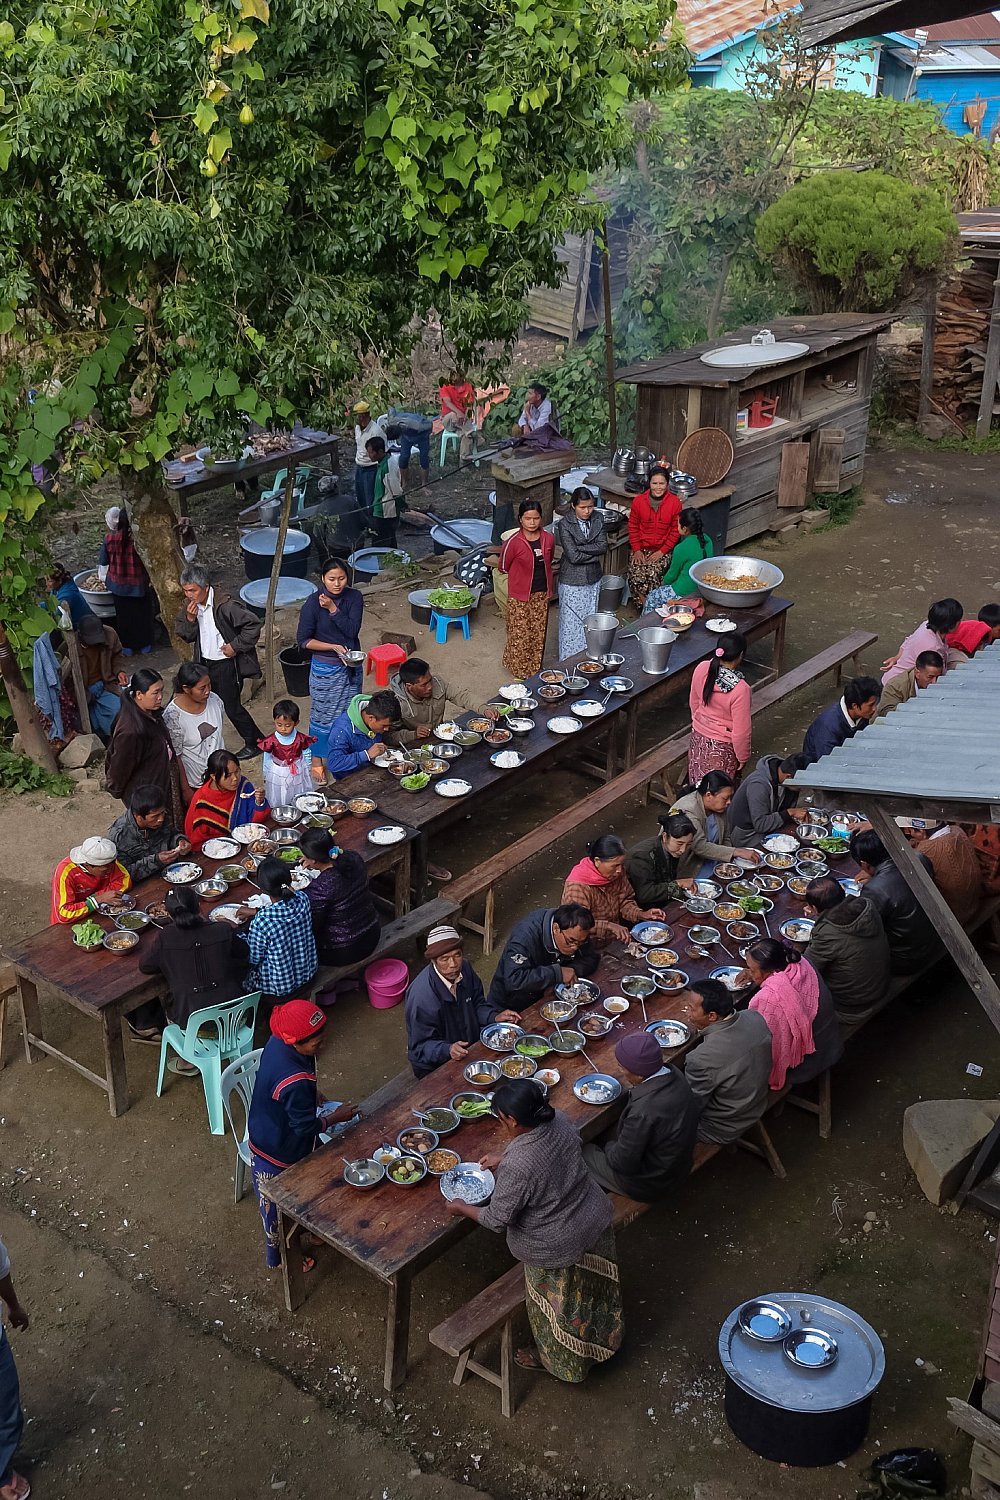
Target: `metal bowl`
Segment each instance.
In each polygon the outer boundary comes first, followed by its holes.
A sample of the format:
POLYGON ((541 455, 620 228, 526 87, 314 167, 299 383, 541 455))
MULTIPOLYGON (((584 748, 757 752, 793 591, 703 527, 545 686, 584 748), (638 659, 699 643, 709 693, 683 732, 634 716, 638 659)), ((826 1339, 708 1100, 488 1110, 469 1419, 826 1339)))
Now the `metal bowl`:
POLYGON ((633 926, 630 933, 631 938, 646 948, 665 947, 673 936, 673 929, 666 922, 650 919, 638 923, 633 926))
POLYGON ((578 1028, 587 1039, 595 1039, 605 1036, 610 1032, 614 1023, 610 1017, 591 1014, 580 1023, 578 1028))
POLYGON ((463 750, 461 746, 453 743, 439 743, 434 746, 435 754, 435 758, 450 760, 456 759, 463 754, 463 750))
POLYGON ((431 1129, 440 1137, 448 1134, 457 1129, 462 1120, 452 1107, 444 1105, 434 1105, 420 1111, 413 1111, 421 1117, 419 1123, 426 1128, 431 1129))
POLYGON ((482 735, 474 731, 465 729, 461 729, 454 735, 454 743, 458 746, 464 748, 469 748, 480 743, 482 739, 482 735))
POLYGON ((97 910, 101 915, 114 917, 124 912, 133 910, 135 903, 135 894, 123 892, 116 896, 97 903, 97 910))
POLYGON ((738 965, 728 965, 715 968, 710 973, 709 977, 722 982, 731 993, 738 993, 740 989, 746 988, 746 985, 738 985, 734 982, 743 971, 742 967, 738 965))
POLYGON ((798 1369, 808 1371, 827 1369, 835 1363, 839 1353, 837 1341, 831 1334, 812 1325, 794 1330, 783 1340, 783 1354, 798 1369))
POLYGON ((800 840, 805 843, 813 843, 818 839, 830 836, 827 828, 819 823, 809 822, 797 825, 796 831, 800 840))
POLYGON ((484 738, 485 743, 495 747, 511 743, 512 738, 512 734, 510 730, 504 727, 497 727, 485 733, 484 738))
POLYGON ((450 1171, 454 1170, 460 1164, 461 1154, 453 1148, 445 1146, 437 1148, 436 1152, 430 1153, 426 1162, 428 1174, 433 1177, 440 1178, 450 1171), (434 1158, 438 1158, 435 1164, 434 1158))
POLYGON ((690 914, 703 916, 711 914, 714 910, 715 903, 712 899, 696 897, 686 899, 684 903, 685 908, 690 914))
POLYGON ((772 894, 782 889, 784 882, 780 877, 767 871, 752 877, 753 882, 759 891, 772 894))
POLYGON ((564 679, 563 685, 568 693, 575 694, 583 691, 588 688, 590 684, 586 676, 578 674, 574 674, 564 679))
POLYGON ((440 1138, 438 1132, 419 1123, 406 1127, 397 1134, 396 1144, 405 1155, 419 1158, 437 1146, 440 1138))
POLYGON ((566 687, 561 684, 547 684, 540 687, 537 691, 537 696, 540 701, 547 702, 555 702, 565 698, 567 694, 566 687))
POLYGON ((427 1169, 426 1162, 419 1156, 404 1154, 386 1170, 386 1180, 398 1187, 412 1187, 418 1185, 427 1175, 427 1169), (398 1170, 404 1164, 418 1168, 418 1174, 408 1180, 400 1181, 392 1176, 392 1172, 398 1170))
MULTIPOLYGON (((417 769, 417 763, 411 760, 395 760, 386 764, 382 767, 392 776, 397 779, 413 774, 417 769)), ((384 758, 379 756, 380 761, 384 758)))
POLYGON ((345 814, 347 810, 347 802, 341 799, 337 798, 327 800, 326 809, 328 815, 334 819, 345 814))
POLYGON ((577 1014, 578 1006, 576 1002, 570 1000, 554 999, 544 1003, 540 1008, 539 1013, 542 1018, 552 1022, 566 1022, 572 1020, 577 1014))
POLYGON ((342 659, 347 665, 354 666, 361 665, 366 659, 366 652, 362 650, 349 649, 344 651, 342 659))
POLYGON ((781 1304, 767 1299, 755 1299, 744 1305, 740 1310, 738 1316, 738 1325, 745 1335, 756 1342, 767 1343, 781 1342, 792 1330, 792 1317, 781 1304))
POLYGON ((289 827, 299 822, 302 816, 302 811, 293 805, 279 805, 271 808, 270 817, 276 825, 289 827))
MULTIPOLYGON (((610 662, 606 664, 601 660, 589 659, 578 663, 575 669, 575 674, 581 674, 591 678, 595 678, 603 674, 610 662)), ((615 665, 621 664, 624 658, 617 658, 615 665)))
POLYGON ((539 674, 539 679, 543 684, 552 685, 562 685, 567 674, 558 669, 546 669, 539 674))
POLYGON ((808 944, 815 922, 811 919, 803 917, 799 918, 792 918, 781 924, 779 930, 783 938, 788 942, 801 946, 808 944))
POLYGON ((581 1052, 585 1048, 587 1041, 586 1035, 574 1028, 564 1030, 560 1033, 553 1033, 549 1039, 551 1051, 564 1055, 570 1055, 581 1052))
POLYGON ((224 880, 217 878, 209 878, 199 882, 194 886, 194 890, 203 901, 211 901, 225 895, 228 890, 228 885, 224 880))
POLYGON ((138 910, 121 913, 114 920, 114 925, 118 930, 139 932, 151 922, 152 918, 145 910, 138 910))
POLYGON ((495 1052, 499 1053, 512 1051, 515 1041, 524 1034, 524 1029, 515 1023, 494 1021, 481 1030, 480 1039, 484 1046, 495 1052))
POLYGON ((579 1006, 591 1004, 600 997, 600 990, 596 983, 590 980, 578 978, 569 985, 557 985, 555 991, 558 998, 568 1000, 572 1000, 579 1006))
POLYGON ((362 1158, 346 1163, 344 1171, 344 1180, 351 1186, 359 1190, 369 1190, 379 1185, 384 1179, 386 1174, 386 1166, 372 1158, 362 1158))
POLYGON ((650 975, 630 975, 622 977, 619 987, 624 995, 634 999, 645 999, 655 992, 656 987, 655 982, 650 975))
POLYGON ((290 827, 284 827, 274 830, 272 837, 274 843, 280 846, 289 847, 296 845, 300 836, 299 832, 295 829, 290 827))
POLYGON ((489 1112, 491 1096, 482 1094, 472 1090, 458 1092, 452 1096, 449 1102, 449 1107, 456 1112, 462 1120, 484 1118, 489 1112), (475 1108, 476 1113, 471 1115, 461 1114, 459 1107, 462 1103, 475 1108))
POLYGON ((463 1068, 463 1077, 466 1082, 477 1088, 489 1087, 499 1082, 502 1076, 498 1064, 490 1060, 482 1060, 469 1063, 463 1068), (481 1078, 480 1074, 487 1074, 490 1076, 481 1078))
POLYGON ((727 935, 739 942, 751 942, 760 937, 760 929, 755 923, 741 919, 727 925, 727 935))
POLYGON ((305 815, 302 827, 307 828, 330 829, 333 825, 334 819, 331 814, 324 812, 322 813, 314 813, 305 815))
POLYGON ((505 722, 505 727, 509 729, 513 734, 523 734, 530 733, 535 726, 534 720, 528 717, 511 716, 507 718, 505 722))
POLYGON ((531 1078, 537 1070, 538 1065, 535 1059, 518 1055, 511 1055, 503 1059, 500 1065, 501 1072, 505 1079, 531 1078))
POLYGON ((531 1058, 537 1062, 539 1057, 546 1056, 551 1049, 548 1038, 542 1034, 526 1032, 516 1040, 513 1051, 518 1055, 531 1058), (545 1049, 543 1051, 532 1053, 524 1049, 528 1046, 545 1049))
POLYGON ((657 988, 667 993, 678 993, 687 987, 689 982, 689 975, 677 967, 656 972, 653 976, 657 988))
POLYGON ((773 564, 745 555, 725 555, 703 559, 691 565, 689 572, 703 598, 728 609, 752 608, 764 603, 784 581, 784 573, 773 564), (730 578, 741 576, 755 576, 761 580, 762 587, 749 590, 740 590, 702 583, 705 573, 730 578))
POLYGON ((623 1014, 629 1010, 630 1004, 629 1000, 624 996, 611 996, 605 998, 602 1003, 604 1008, 611 1016, 618 1016, 623 1014))
POLYGON ((600 662, 605 669, 614 669, 624 664, 625 658, 621 653, 612 652, 603 654, 600 658, 600 662))
POLYGON ((839 883, 848 897, 856 897, 861 895, 863 890, 863 885, 858 880, 850 878, 841 878, 839 883))
POLYGON ((135 932, 117 930, 105 935, 102 946, 119 956, 129 952, 136 947, 139 941, 139 934, 135 932))

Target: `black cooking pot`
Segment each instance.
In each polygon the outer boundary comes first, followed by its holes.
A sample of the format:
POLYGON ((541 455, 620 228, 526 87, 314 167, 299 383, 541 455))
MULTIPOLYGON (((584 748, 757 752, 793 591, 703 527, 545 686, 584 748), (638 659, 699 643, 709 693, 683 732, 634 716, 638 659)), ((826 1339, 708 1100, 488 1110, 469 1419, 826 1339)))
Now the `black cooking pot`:
POLYGON ((794 1411, 775 1406, 743 1390, 727 1375, 725 1389, 725 1414, 732 1432, 751 1450, 766 1459, 794 1466, 817 1467, 835 1464, 855 1453, 865 1442, 870 1422, 872 1395, 840 1410, 824 1412, 794 1411))

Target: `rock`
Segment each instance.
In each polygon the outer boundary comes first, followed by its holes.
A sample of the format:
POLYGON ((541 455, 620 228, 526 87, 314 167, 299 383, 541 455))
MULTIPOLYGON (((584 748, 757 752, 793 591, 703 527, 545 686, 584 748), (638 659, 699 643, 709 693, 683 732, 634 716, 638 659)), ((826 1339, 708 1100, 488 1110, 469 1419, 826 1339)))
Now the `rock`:
POLYGON ((867 1211, 864 1216, 866 1221, 872 1223, 877 1223, 877 1214, 873 1211, 867 1211))
POLYGON ((397 633, 389 631, 383 631, 380 635, 380 643, 398 645, 410 656, 416 654, 416 643, 413 635, 397 633))
POLYGON ((86 784, 97 785, 97 778, 90 776, 86 768, 72 768, 65 772, 69 779, 79 784, 86 784))
POLYGON ((74 737, 58 757, 59 766, 66 770, 83 768, 99 754, 103 754, 103 747, 98 737, 93 734, 81 734, 74 737))
POLYGON ((1000 1100, 925 1100, 907 1107, 903 1122, 903 1149, 923 1192, 932 1204, 940 1206, 952 1197, 965 1175, 978 1148, 1000 1116, 1000 1100))
POLYGON ((929 413, 920 419, 918 423, 918 430, 922 436, 930 440, 936 440, 955 435, 956 428, 955 424, 939 414, 929 413))

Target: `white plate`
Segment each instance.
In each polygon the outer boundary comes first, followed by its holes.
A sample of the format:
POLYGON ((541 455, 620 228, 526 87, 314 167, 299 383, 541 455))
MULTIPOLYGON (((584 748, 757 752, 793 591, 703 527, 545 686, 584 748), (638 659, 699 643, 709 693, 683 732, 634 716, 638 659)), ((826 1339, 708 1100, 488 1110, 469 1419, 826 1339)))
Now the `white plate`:
POLYGON ((438 725, 435 732, 440 739, 447 742, 452 740, 455 734, 461 730, 462 726, 454 721, 445 721, 438 725))
POLYGON ((779 834, 774 834, 766 837, 763 842, 765 848, 774 853, 793 854, 799 851, 799 842, 793 835, 779 834))
POLYGON ((242 845, 249 845, 264 839, 269 839, 271 835, 268 829, 260 824, 251 823, 242 825, 232 830, 232 839, 242 845))
POLYGON ((264 893, 258 893, 247 898, 245 904, 252 909, 259 910, 272 904, 272 898, 264 893))
POLYGON ((582 718, 594 718, 604 713, 604 705, 593 699, 582 699, 573 704, 572 712, 582 718))
POLYGON ((383 825, 369 831, 367 836, 368 841, 376 845, 393 845, 405 839, 406 835, 405 829, 396 825, 383 825))
POLYGON ((713 618, 705 621, 705 628, 711 632, 720 634, 725 633, 731 633, 737 629, 736 623, 727 618, 713 618))
POLYGON ((295 807, 299 810, 306 813, 318 813, 326 810, 326 799, 323 795, 316 793, 299 794, 295 799, 295 807))
POLYGON ((306 869, 300 865, 292 870, 291 883, 293 890, 300 891, 306 889, 319 874, 319 870, 306 869))
POLYGON ((528 696, 527 691, 523 682, 511 682, 500 687, 499 691, 501 696, 510 701, 521 700, 528 696))
POLYGON ((519 752, 508 750, 500 750, 490 756, 491 763, 499 769, 514 769, 524 765, 527 757, 519 752))
POLYGON ((547 721, 547 728, 552 732, 562 735, 573 734, 582 728, 581 722, 575 718, 564 716, 558 716, 547 721))
POLYGON ((445 777, 436 781, 434 789, 437 794, 446 798, 456 798, 465 796, 472 791, 472 784, 463 778, 453 777, 445 777))
POLYGON ((210 838, 202 845, 202 852, 206 857, 216 860, 229 860, 239 853, 240 846, 234 839, 218 838, 210 838))
POLYGON ((209 920, 213 922, 226 922, 236 926, 239 920, 237 915, 240 908, 238 903, 228 903, 214 907, 209 916, 209 920))
POLYGON ((189 884, 203 877, 203 869, 196 863, 184 861, 171 864, 162 871, 162 877, 168 884, 189 884))

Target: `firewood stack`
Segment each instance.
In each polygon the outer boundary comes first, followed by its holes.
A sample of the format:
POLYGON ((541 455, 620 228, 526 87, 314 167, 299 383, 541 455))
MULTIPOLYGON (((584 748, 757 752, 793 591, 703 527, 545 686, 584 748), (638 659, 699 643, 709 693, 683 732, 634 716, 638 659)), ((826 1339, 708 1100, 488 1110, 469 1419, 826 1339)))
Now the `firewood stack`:
MULTIPOLYGON (((974 261, 966 272, 948 282, 939 293, 934 351, 933 408, 964 426, 975 422, 979 408, 993 295, 994 262, 974 261)), ((894 342, 892 348, 884 351, 902 412, 911 417, 917 414, 922 341, 916 329, 908 342, 894 342)), ((1000 416, 1000 399, 994 399, 994 416, 1000 416)))

